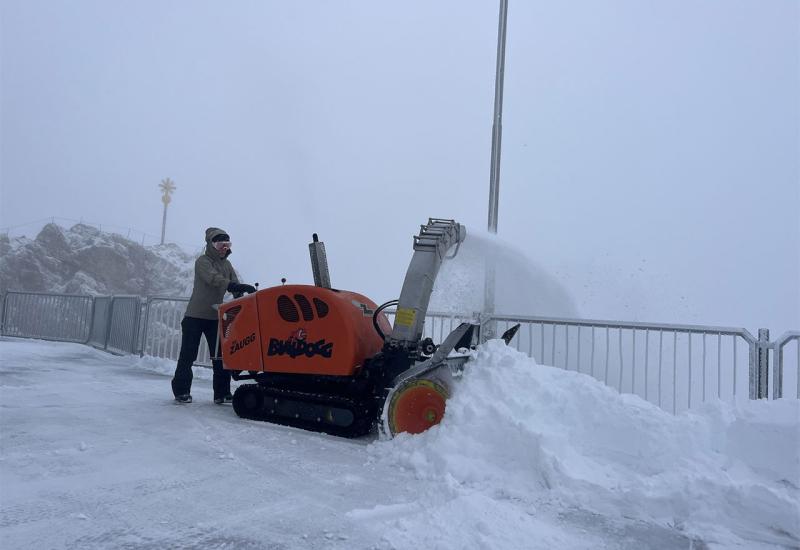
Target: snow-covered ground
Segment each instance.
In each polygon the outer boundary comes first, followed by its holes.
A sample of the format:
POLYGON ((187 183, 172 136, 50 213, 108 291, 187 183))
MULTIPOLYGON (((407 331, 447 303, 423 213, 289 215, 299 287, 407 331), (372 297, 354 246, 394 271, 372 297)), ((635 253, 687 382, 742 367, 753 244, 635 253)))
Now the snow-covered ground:
POLYGON ((586 375, 536 365, 527 357, 493 340, 477 352, 448 407, 444 423, 424 434, 381 441, 373 439, 347 440, 237 418, 230 407, 212 405, 209 372, 198 368, 190 406, 173 404, 169 384, 172 362, 149 358, 112 356, 81 345, 4 339, 0 341, 0 539, 3 548, 403 549, 704 548, 797 548, 800 542, 800 403, 796 400, 751 402, 735 408, 718 402, 675 417, 633 396, 621 396, 586 375))

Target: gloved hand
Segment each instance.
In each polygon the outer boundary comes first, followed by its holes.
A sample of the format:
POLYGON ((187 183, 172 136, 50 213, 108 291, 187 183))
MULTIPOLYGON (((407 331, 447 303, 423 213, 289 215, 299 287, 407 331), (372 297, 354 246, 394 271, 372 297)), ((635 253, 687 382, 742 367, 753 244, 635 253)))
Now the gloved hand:
POLYGON ((240 295, 244 293, 248 293, 248 294, 256 292, 256 288, 252 285, 234 282, 233 281, 228 284, 227 289, 231 293, 240 295))

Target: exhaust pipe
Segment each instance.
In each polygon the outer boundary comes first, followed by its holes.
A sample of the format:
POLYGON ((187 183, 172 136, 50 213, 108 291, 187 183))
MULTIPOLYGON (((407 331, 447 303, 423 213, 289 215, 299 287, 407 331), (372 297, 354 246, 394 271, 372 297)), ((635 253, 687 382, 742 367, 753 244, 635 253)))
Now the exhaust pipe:
POLYGON ((313 242, 309 244, 309 248, 311 263, 315 286, 326 288, 331 288, 330 278, 327 260, 324 243, 318 240, 318 236, 315 232, 313 235, 313 242))

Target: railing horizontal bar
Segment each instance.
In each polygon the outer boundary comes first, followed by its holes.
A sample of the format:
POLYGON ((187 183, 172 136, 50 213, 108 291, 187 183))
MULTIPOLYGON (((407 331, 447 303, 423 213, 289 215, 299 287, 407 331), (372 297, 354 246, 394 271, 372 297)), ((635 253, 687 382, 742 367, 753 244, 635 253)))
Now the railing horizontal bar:
POLYGON ((576 326, 591 326, 618 329, 657 330, 672 331, 686 333, 716 333, 742 336, 749 344, 757 341, 745 328, 672 324, 647 323, 601 320, 552 318, 544 317, 494 315, 490 318, 496 321, 527 322, 576 326))

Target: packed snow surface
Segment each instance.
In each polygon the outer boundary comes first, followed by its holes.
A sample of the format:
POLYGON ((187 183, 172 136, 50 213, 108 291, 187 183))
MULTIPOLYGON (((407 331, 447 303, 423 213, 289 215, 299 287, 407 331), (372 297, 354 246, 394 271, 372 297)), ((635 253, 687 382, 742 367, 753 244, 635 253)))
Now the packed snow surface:
POLYGON ((173 404, 168 381, 175 364, 161 359, 113 356, 81 345, 5 339, 0 342, 0 537, 7 548, 82 548, 325 549, 796 548, 800 543, 800 405, 797 400, 761 401, 732 406, 717 402, 675 417, 634 396, 619 395, 588 376, 540 365, 496 340, 477 350, 448 404, 444 422, 423 434, 382 441, 371 438, 348 440, 237 418, 230 407, 212 405, 209 372, 197 368, 191 405, 173 404))

